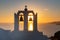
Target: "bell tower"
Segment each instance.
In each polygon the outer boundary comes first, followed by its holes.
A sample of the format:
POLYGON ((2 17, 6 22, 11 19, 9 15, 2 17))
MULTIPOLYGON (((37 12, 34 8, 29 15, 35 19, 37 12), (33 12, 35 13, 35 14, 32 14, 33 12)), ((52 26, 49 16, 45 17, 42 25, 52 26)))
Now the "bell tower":
MULTIPOLYGON (((18 10, 18 12, 16 13, 14 13, 14 31, 19 31, 19 23, 20 21, 24 21, 24 27, 24 31, 28 31, 28 17, 29 15, 27 14, 32 13, 33 15, 33 31, 37 31, 37 12, 36 14, 32 11, 34 10, 29 10, 27 9, 27 5, 25 5, 25 9, 23 10, 18 10), (24 20, 23 20, 22 16, 24 16, 24 20), (22 13, 23 13, 23 15, 19 15, 22 13), (19 20, 19 16, 21 16, 20 18, 19 20)), ((32 21, 32 18, 30 18, 29 21, 32 21)))

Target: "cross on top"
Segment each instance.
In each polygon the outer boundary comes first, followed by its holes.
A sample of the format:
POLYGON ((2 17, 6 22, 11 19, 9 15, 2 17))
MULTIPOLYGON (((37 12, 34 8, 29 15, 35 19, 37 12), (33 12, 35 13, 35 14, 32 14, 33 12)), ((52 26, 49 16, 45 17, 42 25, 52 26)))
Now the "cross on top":
POLYGON ((25 11, 27 11, 27 5, 25 5, 25 11))
POLYGON ((27 8, 27 5, 25 5, 25 8, 27 8))

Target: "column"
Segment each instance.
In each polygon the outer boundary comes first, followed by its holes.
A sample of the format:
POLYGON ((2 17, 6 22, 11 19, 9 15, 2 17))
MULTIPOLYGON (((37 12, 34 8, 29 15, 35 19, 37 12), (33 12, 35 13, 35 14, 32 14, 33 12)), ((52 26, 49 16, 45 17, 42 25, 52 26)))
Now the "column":
POLYGON ((19 31, 19 17, 15 12, 14 17, 14 31, 19 31))

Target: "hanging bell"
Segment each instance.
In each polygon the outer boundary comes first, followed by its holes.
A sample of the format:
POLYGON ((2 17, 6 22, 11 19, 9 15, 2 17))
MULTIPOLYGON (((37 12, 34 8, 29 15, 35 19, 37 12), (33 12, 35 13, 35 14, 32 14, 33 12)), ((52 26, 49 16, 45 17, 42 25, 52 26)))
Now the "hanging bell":
POLYGON ((30 17, 29 21, 32 21, 32 18, 30 17))
POLYGON ((21 15, 20 20, 21 21, 23 21, 23 17, 21 15))

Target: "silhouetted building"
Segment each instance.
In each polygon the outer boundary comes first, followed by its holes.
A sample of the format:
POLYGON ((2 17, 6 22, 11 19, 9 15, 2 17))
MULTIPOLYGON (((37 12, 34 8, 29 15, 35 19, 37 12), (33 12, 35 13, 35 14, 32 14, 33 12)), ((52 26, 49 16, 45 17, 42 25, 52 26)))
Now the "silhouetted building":
MULTIPOLYGON (((24 27, 24 31, 28 31, 28 16, 32 16, 28 14, 31 13, 33 14, 33 28, 34 26, 33 31, 37 31, 37 13, 35 14, 32 10, 28 10, 26 5, 24 11, 19 10, 18 12, 14 14, 14 23, 15 21, 14 26, 14 31, 19 31, 19 23, 20 21, 24 21, 24 27), (23 20, 22 16, 24 16, 24 20, 23 20), (23 15, 21 15, 19 14, 23 13, 23 15), (19 20, 19 16, 21 16, 20 18, 19 20)), ((32 18, 30 18, 29 21, 32 21, 32 18)))
POLYGON ((51 40, 60 40, 60 31, 58 31, 54 34, 55 35, 49 38, 51 40))
POLYGON ((26 5, 24 11, 21 11, 21 10, 14 14, 14 31, 10 32, 12 31, 8 30, 0 29, 0 40, 48 40, 48 37, 45 35, 43 35, 43 32, 39 32, 37 29, 37 12, 36 14, 32 11, 34 10, 28 10, 26 5), (23 31, 19 31, 19 22, 23 22, 22 21, 24 22, 24 30, 23 31), (32 24, 29 25, 28 23, 31 22, 32 24), (32 14, 33 15, 30 14, 31 12, 32 14), (22 13, 24 14, 21 14, 22 13), (29 16, 29 17, 28 18, 28 16, 29 16), (33 22, 34 23, 32 23, 32 22, 33 22), (31 27, 28 27, 29 26, 31 27))
POLYGON ((42 32, 37 31, 37 13, 36 14, 33 12, 33 10, 29 10, 27 9, 27 6, 25 6, 25 9, 22 11, 22 10, 20 10, 17 13, 14 13, 14 31, 12 32, 13 37, 12 38, 13 40, 48 40, 48 37, 46 35, 43 35, 43 33, 42 32), (33 30, 32 31, 28 31, 28 21, 33 21, 33 30), (19 22, 23 21, 24 22, 24 30, 23 31, 19 31, 19 22), (31 13, 33 14, 33 19, 30 17, 29 20, 28 20, 28 16, 32 16, 28 14, 31 13), (23 13, 23 15, 21 13, 23 13), (21 15, 20 14, 21 14, 21 15), (20 17, 19 17, 20 16, 20 17), (23 16, 24 16, 24 17, 23 16), (14 38, 15 38, 15 39, 14 38))

